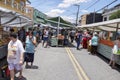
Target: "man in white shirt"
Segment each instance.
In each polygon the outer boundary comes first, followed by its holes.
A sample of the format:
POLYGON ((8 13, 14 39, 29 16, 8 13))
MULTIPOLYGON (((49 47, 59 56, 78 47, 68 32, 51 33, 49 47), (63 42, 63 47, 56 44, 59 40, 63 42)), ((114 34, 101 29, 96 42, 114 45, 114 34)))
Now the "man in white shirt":
POLYGON ((15 71, 19 71, 20 72, 19 77, 20 79, 22 76, 22 71, 23 59, 24 57, 23 56, 25 51, 23 47, 23 45, 21 41, 17 39, 17 34, 15 33, 11 33, 10 36, 11 41, 9 42, 8 47, 8 56, 7 57, 8 65, 10 72, 11 80, 14 80, 15 72, 15 71))

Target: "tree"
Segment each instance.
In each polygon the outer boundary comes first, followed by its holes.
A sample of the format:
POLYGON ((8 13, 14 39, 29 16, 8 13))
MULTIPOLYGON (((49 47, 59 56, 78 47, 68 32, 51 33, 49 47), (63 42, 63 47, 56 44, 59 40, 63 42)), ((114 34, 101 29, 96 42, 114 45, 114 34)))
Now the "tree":
POLYGON ((117 11, 111 14, 110 19, 110 20, 120 18, 120 10, 117 11))

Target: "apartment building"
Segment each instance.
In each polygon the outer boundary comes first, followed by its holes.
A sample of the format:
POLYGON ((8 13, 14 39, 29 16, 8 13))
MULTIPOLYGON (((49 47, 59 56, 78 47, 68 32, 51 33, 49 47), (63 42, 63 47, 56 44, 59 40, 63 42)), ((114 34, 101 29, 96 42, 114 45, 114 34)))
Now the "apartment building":
POLYGON ((111 16, 111 14, 119 10, 120 10, 120 4, 117 5, 109 9, 105 9, 103 12, 102 17, 103 15, 103 21, 108 21, 110 16, 111 16))
POLYGON ((88 13, 90 14, 85 14, 81 16, 81 25, 91 24, 92 23, 101 22, 102 20, 102 14, 100 13, 88 13))

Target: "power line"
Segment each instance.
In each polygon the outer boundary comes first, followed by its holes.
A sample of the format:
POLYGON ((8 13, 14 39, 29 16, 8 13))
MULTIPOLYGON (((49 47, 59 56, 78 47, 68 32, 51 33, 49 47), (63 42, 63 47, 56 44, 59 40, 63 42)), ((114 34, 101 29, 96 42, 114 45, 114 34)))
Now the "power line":
POLYGON ((100 1, 101 0, 98 0, 91 5, 84 10, 86 10, 90 8, 100 1))
POLYGON ((112 4, 117 1, 119 0, 115 0, 113 1, 107 5, 100 9, 95 12, 98 12, 104 9, 112 4))

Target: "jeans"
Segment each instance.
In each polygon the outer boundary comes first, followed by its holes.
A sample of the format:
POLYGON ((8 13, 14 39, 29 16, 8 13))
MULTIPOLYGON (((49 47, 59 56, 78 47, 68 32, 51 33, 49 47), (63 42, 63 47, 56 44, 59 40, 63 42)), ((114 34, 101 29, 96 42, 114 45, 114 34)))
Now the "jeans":
POLYGON ((77 41, 77 49, 78 49, 80 45, 80 41, 77 41))

